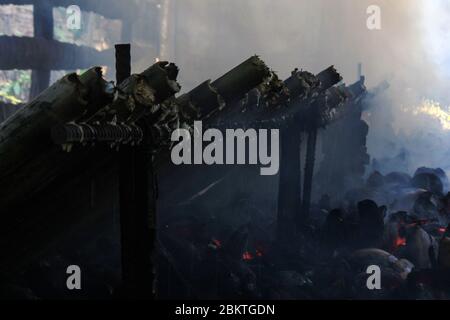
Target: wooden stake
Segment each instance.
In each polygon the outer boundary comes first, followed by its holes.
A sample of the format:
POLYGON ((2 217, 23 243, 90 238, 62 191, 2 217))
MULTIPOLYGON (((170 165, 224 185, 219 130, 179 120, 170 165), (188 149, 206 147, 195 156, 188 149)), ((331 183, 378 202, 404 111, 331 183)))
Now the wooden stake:
MULTIPOLYGON (((41 1, 34 3, 34 30, 35 38, 41 39, 45 39, 49 40, 53 39, 53 31, 54 27, 53 14, 53 7, 48 0, 41 0, 41 1)), ((43 69, 36 69, 32 71, 31 80, 30 96, 30 100, 31 100, 47 88, 50 84, 51 70, 41 68, 43 69)))
MULTIPOLYGON (((153 299, 154 268, 152 259, 155 240, 155 197, 152 166, 150 134, 144 121, 139 124, 144 130, 144 141, 138 146, 122 146, 119 153, 120 162, 119 167, 120 218, 121 226, 122 268, 123 293, 126 298, 143 299, 153 299)), ((131 62, 130 45, 116 45, 116 76, 118 85, 130 76, 131 72, 131 62)))
POLYGON ((290 124, 281 129, 281 158, 279 184, 278 205, 278 227, 277 231, 279 240, 287 240, 292 239, 296 232, 295 225, 296 220, 301 208, 301 136, 300 129, 292 124, 290 124))
POLYGON ((309 218, 311 201, 312 189, 314 171, 315 163, 315 159, 317 139, 318 130, 319 129, 315 128, 310 130, 308 134, 307 149, 305 168, 304 189, 303 197, 302 214, 302 220, 305 221, 309 218))

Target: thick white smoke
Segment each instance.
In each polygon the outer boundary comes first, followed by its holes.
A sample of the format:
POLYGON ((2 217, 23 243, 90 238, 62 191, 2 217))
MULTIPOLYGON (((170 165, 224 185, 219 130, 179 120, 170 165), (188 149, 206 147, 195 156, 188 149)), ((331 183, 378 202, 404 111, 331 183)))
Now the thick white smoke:
POLYGON ((342 74, 346 82, 350 83, 356 80, 357 64, 362 62, 369 89, 384 80, 390 81, 391 88, 381 96, 366 117, 371 127, 368 144, 371 155, 378 159, 395 156, 404 149, 409 165, 397 164, 384 168, 390 170, 413 171, 418 165, 450 167, 450 158, 447 164, 446 149, 450 150, 446 132, 435 117, 407 111, 420 108, 423 99, 429 99, 439 102, 443 106, 450 104, 447 94, 447 86, 450 75, 450 42, 448 38, 450 30, 446 23, 450 14, 449 4, 444 0, 314 0, 170 0, 172 29, 166 58, 174 59, 181 67, 181 81, 186 91, 205 79, 216 77, 251 55, 258 54, 276 71, 284 78, 296 67, 318 72, 333 63, 342 74), (366 11, 370 5, 378 5, 381 9, 381 30, 370 31, 366 25, 368 15, 366 11))

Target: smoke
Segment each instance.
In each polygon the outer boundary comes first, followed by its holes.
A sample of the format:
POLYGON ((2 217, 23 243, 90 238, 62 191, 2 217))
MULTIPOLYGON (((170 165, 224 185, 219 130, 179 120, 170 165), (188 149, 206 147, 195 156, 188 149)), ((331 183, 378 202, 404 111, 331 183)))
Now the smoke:
POLYGON ((371 127, 368 141, 369 153, 377 160, 381 170, 413 171, 417 167, 422 165, 447 167, 445 150, 450 149, 448 133, 434 116, 406 110, 418 110, 424 99, 431 99, 444 106, 450 104, 446 91, 447 81, 450 77, 450 45, 446 38, 450 31, 444 22, 449 21, 449 5, 443 0, 434 1, 420 0, 338 0, 334 1, 322 0, 172 0, 172 37, 167 58, 177 61, 181 68, 181 82, 186 92, 207 78, 215 78, 251 55, 258 54, 282 77, 287 77, 296 66, 317 73, 333 63, 349 84, 357 79, 357 64, 362 63, 369 89, 387 79, 392 87, 373 102, 370 110, 365 116, 371 127), (381 30, 368 30, 366 23, 368 16, 366 10, 371 5, 378 5, 381 9, 381 30), (405 160, 399 161, 386 161, 397 156, 405 160))
POLYGON ((447 40, 450 33, 450 29, 446 24, 450 16, 450 7, 447 1, 414 1, 420 4, 417 17, 409 23, 415 31, 415 41, 411 42, 413 46, 405 48, 405 61, 413 69, 407 68, 402 70, 394 67, 391 89, 373 101, 371 109, 365 116, 370 125, 370 135, 368 143, 369 151, 373 158, 377 159, 375 168, 383 172, 396 171, 401 171, 413 173, 419 166, 440 167, 449 173, 450 169, 449 151, 450 147, 450 137, 449 124, 450 116, 448 107, 450 103, 447 86, 450 76, 450 64, 448 59, 450 52, 450 46, 447 40))
POLYGON ((370 84, 376 84, 387 77, 397 74, 403 79, 407 79, 406 75, 426 71, 426 51, 420 40, 421 1, 401 0, 396 1, 350 0, 329 1, 325 0, 310 1, 306 0, 211 0, 177 0, 173 11, 174 23, 173 56, 182 67, 185 84, 189 84, 203 80, 204 75, 215 76, 254 53, 261 55, 271 67, 283 76, 287 76, 294 67, 300 67, 316 72, 321 70, 330 64, 335 64, 349 82, 356 80, 356 67, 358 62, 362 62, 370 84), (368 7, 373 4, 380 5, 382 16, 382 30, 370 31, 366 25, 368 7))

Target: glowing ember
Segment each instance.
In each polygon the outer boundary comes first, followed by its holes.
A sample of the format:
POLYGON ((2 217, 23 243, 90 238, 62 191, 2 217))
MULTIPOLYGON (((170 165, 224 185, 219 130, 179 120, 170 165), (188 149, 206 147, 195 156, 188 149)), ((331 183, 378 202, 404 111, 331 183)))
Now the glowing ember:
POLYGON ((221 241, 216 239, 212 239, 212 243, 218 248, 220 248, 222 245, 221 241))
POLYGON ((254 259, 253 255, 249 252, 245 252, 243 255, 243 260, 248 261, 252 260, 254 259))
POLYGON ((406 246, 406 238, 399 237, 397 238, 395 243, 396 247, 399 247, 406 246))

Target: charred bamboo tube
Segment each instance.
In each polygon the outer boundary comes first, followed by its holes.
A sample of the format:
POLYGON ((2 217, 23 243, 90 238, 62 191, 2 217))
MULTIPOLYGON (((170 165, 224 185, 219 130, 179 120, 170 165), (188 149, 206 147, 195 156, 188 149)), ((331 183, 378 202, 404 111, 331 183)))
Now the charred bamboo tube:
POLYGON ((319 81, 316 76, 308 72, 304 71, 300 71, 294 70, 289 78, 285 80, 284 84, 288 88, 290 95, 291 99, 293 99, 304 96, 313 89, 319 86, 319 81))
POLYGON ((221 110, 228 104, 241 100, 248 92, 264 83, 264 82, 270 75, 270 70, 259 57, 253 56, 248 59, 218 79, 211 83, 209 79, 188 93, 178 98, 176 102, 179 106, 180 111, 185 120, 191 122, 195 120, 202 119, 209 117, 221 110))
POLYGON ((228 103, 234 102, 243 99, 248 92, 261 84, 264 79, 270 77, 270 70, 258 56, 253 56, 212 83, 211 86, 216 89, 223 99, 228 103))
POLYGON ((330 67, 321 72, 316 76, 320 82, 321 84, 321 88, 322 90, 326 90, 339 83, 343 79, 339 73, 337 71, 334 66, 330 66, 330 67))
MULTIPOLYGON (((284 84, 289 91, 290 101, 288 104, 288 109, 282 108, 273 113, 270 113, 271 122, 278 121, 272 119, 278 119, 297 118, 303 127, 302 130, 311 125, 311 123, 317 123, 318 120, 311 116, 311 108, 317 98, 326 94, 329 89, 332 89, 332 86, 338 83, 342 78, 332 66, 320 72, 318 75, 314 75, 308 72, 293 70, 291 77, 285 80, 284 84)), ((313 113, 317 116, 320 116, 320 113, 313 113)), ((324 105, 319 108, 323 109, 324 105)))
MULTIPOLYGON (((87 155, 67 156, 51 141, 51 129, 70 122, 83 123, 87 119, 99 117, 100 119, 110 112, 122 109, 142 113, 153 105, 154 99, 147 99, 147 93, 154 91, 150 84, 156 87, 159 78, 163 83, 158 88, 166 88, 164 92, 158 94, 160 100, 179 88, 172 79, 176 74, 173 70, 173 66, 163 63, 155 68, 150 68, 143 73, 126 80, 119 87, 121 92, 111 105, 113 93, 110 86, 102 77, 100 68, 94 68, 80 76, 73 74, 67 76, 45 91, 33 101, 23 108, 0 126, 0 189, 1 193, 0 204, 5 207, 19 201, 20 196, 24 194, 30 195, 39 189, 43 188, 75 164, 83 161, 87 155), (165 74, 158 69, 167 70, 165 74)), ((110 132, 102 132, 102 139, 108 136, 110 132)), ((128 118, 133 114, 126 114, 128 118)))
POLYGON ((346 88, 349 92, 352 97, 356 99, 362 96, 366 93, 367 93, 367 89, 364 83, 364 79, 362 76, 362 79, 349 86, 346 88))
POLYGON ((211 81, 209 80, 201 84, 190 92, 184 95, 177 99, 177 103, 180 107, 180 111, 181 111, 185 119, 199 119, 206 118, 216 112, 223 109, 227 105, 217 90, 211 86, 211 81))
MULTIPOLYGON (((116 117, 119 123, 132 124, 137 121, 147 113, 152 123, 151 129, 154 133, 156 141, 161 141, 169 137, 172 130, 180 126, 183 121, 187 126, 196 120, 206 118, 224 108, 226 104, 237 100, 256 86, 261 85, 270 74, 269 70, 259 58, 252 57, 214 82, 219 88, 214 87, 210 81, 206 81, 188 93, 183 95, 175 100, 166 102, 157 107, 155 112, 148 113, 152 108, 173 95, 181 89, 176 80, 178 69, 175 65, 164 62, 157 63, 140 75, 133 75, 118 86, 119 97, 108 107, 98 112, 95 116, 82 121, 91 123, 101 119, 116 117), (224 99, 218 90, 225 93, 228 98, 224 99), (246 89, 241 88, 238 83, 245 84, 246 89), (228 82, 236 80, 236 84, 228 82)), ((75 142, 82 136, 81 129, 74 130, 73 124, 64 129, 59 127, 53 130, 55 142, 59 144, 75 142)), ((130 135, 122 130, 127 135, 119 137, 111 134, 112 143, 132 142, 137 143, 142 139, 134 134, 133 137, 138 137, 139 141, 128 140, 130 135)), ((80 126, 87 130, 88 135, 93 130, 80 126)), ((122 131, 118 127, 115 132, 122 131)), ((91 139, 96 140, 95 135, 91 139)))
POLYGON ((338 106, 347 100, 353 97, 347 93, 347 91, 340 87, 331 87, 327 92, 327 104, 332 107, 334 108, 338 106))
POLYGON ((0 211, 7 210, 8 205, 16 201, 21 202, 20 198, 30 194, 46 184, 51 173, 65 166, 60 154, 61 150, 51 142, 50 131, 51 127, 78 119, 85 114, 102 108, 111 98, 107 92, 107 83, 103 80, 100 68, 94 68, 79 76, 72 74, 65 77, 46 90, 33 101, 22 108, 0 126, 0 211))
POLYGON ((155 103, 160 103, 171 97, 180 91, 181 87, 176 81, 179 71, 178 67, 173 63, 163 61, 155 64, 143 72, 141 75, 145 80, 151 88, 152 87, 155 91, 155 103))
MULTIPOLYGON (((130 68, 128 67, 119 66, 118 71, 119 72, 117 81, 121 83, 117 87, 118 94, 112 103, 94 113, 88 113, 78 121, 80 125, 68 124, 58 125, 52 129, 52 137, 55 143, 61 145, 73 143, 85 143, 106 142, 112 145, 130 144, 135 145, 140 143, 143 139, 142 133, 134 124, 154 107, 170 97, 180 90, 180 87, 176 80, 178 73, 178 69, 174 64, 166 62, 159 62, 140 74, 133 75, 129 77, 125 76, 130 68), (117 125, 107 124, 111 121, 116 118, 117 125)), ((121 56, 119 49, 116 55, 121 56)), ((129 54, 125 54, 124 58, 129 57, 129 54)))
POLYGON ((253 56, 233 69, 217 80, 213 82, 209 80, 204 82, 191 91, 179 97, 173 101, 169 101, 160 107, 157 115, 151 115, 158 120, 153 123, 152 129, 153 135, 158 145, 159 142, 170 141, 170 137, 172 130, 180 126, 189 127, 194 121, 209 118, 235 102, 241 100, 248 92, 264 83, 271 75, 270 70, 259 57, 253 56))
POLYGON ((71 74, 63 78, 46 90, 33 101, 22 108, 0 126, 0 181, 4 180, 16 170, 33 160, 37 153, 45 152, 52 145, 49 136, 49 130, 52 126, 76 120, 88 112, 99 109, 112 98, 106 93, 107 83, 102 77, 101 68, 94 68, 81 75, 71 74))
MULTIPOLYGON (((158 62, 146 70, 142 73, 137 75, 133 75, 121 83, 118 87, 119 94, 117 99, 113 103, 107 111, 107 113, 116 115, 119 122, 123 122, 132 123, 137 121, 154 106, 164 101, 178 92, 181 88, 176 80, 178 73, 178 68, 175 64, 166 62, 158 62)), ((99 117, 104 117, 101 113, 99 117)))

